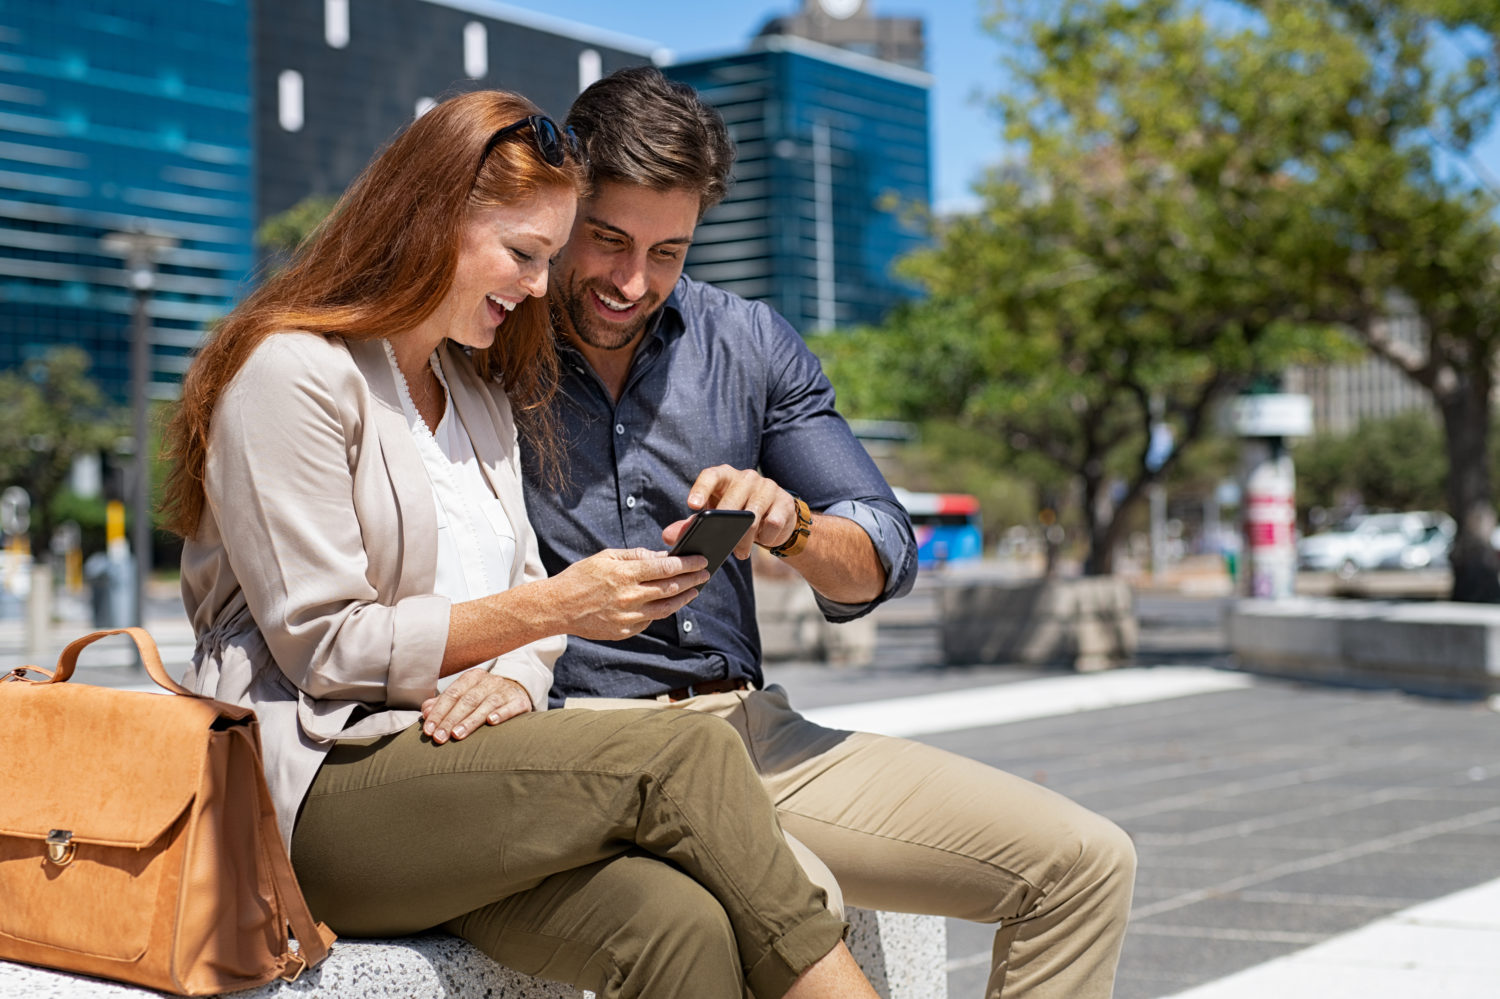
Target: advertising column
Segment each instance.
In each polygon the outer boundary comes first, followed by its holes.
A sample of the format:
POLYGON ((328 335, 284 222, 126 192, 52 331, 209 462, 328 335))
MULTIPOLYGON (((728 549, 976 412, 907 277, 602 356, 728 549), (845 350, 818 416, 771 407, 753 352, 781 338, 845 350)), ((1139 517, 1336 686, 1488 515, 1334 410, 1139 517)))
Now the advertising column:
POLYGON ((1296 566, 1295 528, 1295 479, 1292 459, 1281 445, 1274 446, 1264 440, 1250 439, 1244 443, 1244 546, 1248 596, 1277 599, 1293 596, 1296 566))
POLYGON ((1258 598, 1280 599, 1294 596, 1296 570, 1295 515, 1295 477, 1292 459, 1286 450, 1285 438, 1310 434, 1312 427, 1311 399, 1306 395, 1278 394, 1243 395, 1234 400, 1233 427, 1242 439, 1243 512, 1245 568, 1240 577, 1242 594, 1258 598))

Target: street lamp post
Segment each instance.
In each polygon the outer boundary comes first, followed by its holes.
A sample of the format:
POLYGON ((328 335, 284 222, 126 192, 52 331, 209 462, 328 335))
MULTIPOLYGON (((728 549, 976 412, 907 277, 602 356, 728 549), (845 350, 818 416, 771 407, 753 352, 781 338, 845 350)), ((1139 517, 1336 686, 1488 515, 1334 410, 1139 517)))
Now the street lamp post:
POLYGON ((104 250, 125 260, 128 284, 134 296, 131 330, 131 392, 135 446, 133 487, 131 491, 132 528, 131 537, 135 566, 134 581, 134 623, 145 626, 146 583, 151 567, 150 458, 148 416, 150 364, 148 304, 156 283, 155 260, 157 254, 176 245, 176 240, 167 236, 141 230, 108 233, 103 239, 104 250))

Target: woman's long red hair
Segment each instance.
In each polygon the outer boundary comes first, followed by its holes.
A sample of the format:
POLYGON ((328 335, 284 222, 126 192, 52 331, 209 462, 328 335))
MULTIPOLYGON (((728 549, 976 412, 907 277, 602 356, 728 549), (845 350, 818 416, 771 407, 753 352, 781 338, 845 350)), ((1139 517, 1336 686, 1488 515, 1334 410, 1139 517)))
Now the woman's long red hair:
MULTIPOLYGON (((267 279, 224 319, 196 357, 184 378, 181 400, 166 432, 166 456, 172 461, 163 502, 167 528, 189 539, 197 533, 205 504, 204 476, 212 415, 219 396, 265 337, 295 330, 337 335, 350 340, 384 338, 415 327, 432 314, 454 280, 463 225, 470 209, 515 203, 548 188, 585 193, 584 168, 570 159, 560 168, 541 160, 531 128, 519 129, 494 147, 479 168, 484 147, 496 131, 540 110, 518 94, 480 90, 445 101, 414 121, 375 158, 282 270, 267 279)), ((480 375, 498 378, 510 398, 520 421, 550 465, 555 463, 556 439, 546 408, 557 385, 558 367, 545 299, 528 298, 510 314, 491 348, 473 354, 480 375)))

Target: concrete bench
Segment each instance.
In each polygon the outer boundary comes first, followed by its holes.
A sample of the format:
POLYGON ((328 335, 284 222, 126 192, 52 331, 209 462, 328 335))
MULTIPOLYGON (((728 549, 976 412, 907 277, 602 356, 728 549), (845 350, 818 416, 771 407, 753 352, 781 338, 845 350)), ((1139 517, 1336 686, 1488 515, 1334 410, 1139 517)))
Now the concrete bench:
POLYGON ((1226 627, 1230 648, 1242 669, 1307 680, 1392 687, 1418 694, 1451 697, 1482 698, 1500 693, 1500 606, 1433 601, 1407 603, 1380 601, 1297 598, 1282 600, 1240 600, 1227 610, 1226 627))
MULTIPOLYGON (((239 999, 490 999, 576 999, 593 994, 532 978, 501 967, 464 941, 442 933, 391 940, 340 940, 327 960, 294 983, 281 982, 233 994, 239 999)), ((946 928, 942 918, 850 909, 849 947, 880 995, 889 999, 946 999, 946 928)), ((28 999, 140 999, 157 993, 116 983, 0 961, 0 996, 24 996, 28 999)))

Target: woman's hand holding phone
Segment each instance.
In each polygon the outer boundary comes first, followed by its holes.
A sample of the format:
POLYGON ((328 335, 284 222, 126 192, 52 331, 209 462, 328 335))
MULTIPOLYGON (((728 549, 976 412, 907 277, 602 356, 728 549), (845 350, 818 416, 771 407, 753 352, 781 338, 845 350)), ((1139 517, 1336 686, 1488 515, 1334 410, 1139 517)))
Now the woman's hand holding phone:
POLYGON ((595 640, 616 640, 636 635, 653 621, 673 615, 695 597, 698 588, 709 578, 704 557, 693 555, 674 556, 644 549, 608 549, 575 563, 547 581, 555 590, 553 605, 567 615, 566 625, 557 631, 595 640))

